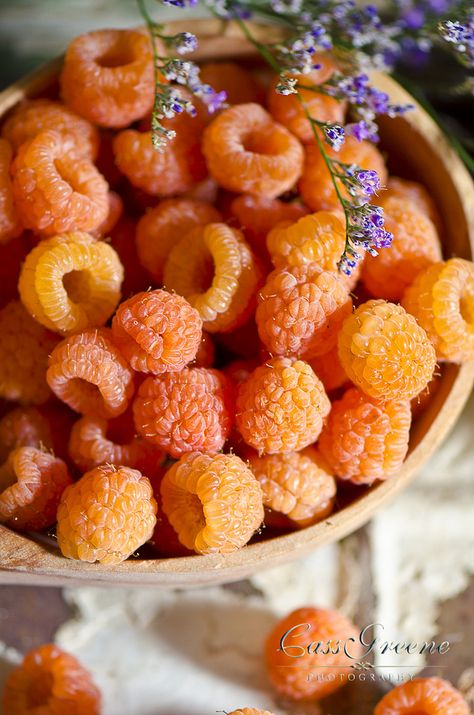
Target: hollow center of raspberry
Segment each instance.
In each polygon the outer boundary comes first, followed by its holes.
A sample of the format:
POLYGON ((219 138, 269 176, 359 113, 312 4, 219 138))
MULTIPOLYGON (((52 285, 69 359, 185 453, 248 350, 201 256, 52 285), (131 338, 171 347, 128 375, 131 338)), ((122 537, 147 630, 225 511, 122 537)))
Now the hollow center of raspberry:
POLYGON ((130 48, 126 47, 117 46, 111 48, 106 52, 96 59, 96 63, 103 68, 115 68, 127 65, 133 62, 135 58, 130 48))
POLYGON ((42 673, 40 677, 36 677, 30 684, 27 692, 28 704, 28 708, 37 708, 47 706, 53 690, 54 679, 51 673, 42 673))
POLYGON ((100 405, 103 401, 102 395, 98 387, 94 384, 82 378, 74 378, 69 382, 71 391, 81 394, 81 399, 83 403, 93 407, 100 403, 100 405))
POLYGON ((271 132, 266 133, 262 132, 261 133, 255 132, 244 137, 243 144, 245 150, 252 153, 266 155, 273 155, 278 154, 281 149, 275 145, 275 142, 271 132))
POLYGON ((215 264, 211 253, 203 250, 203 251, 199 258, 190 268, 190 282, 196 294, 201 294, 206 293, 211 288, 215 274, 215 264))
POLYGON ((193 534, 193 540, 201 530, 206 526, 206 522, 203 509, 203 506, 198 496, 189 492, 185 492, 183 495, 183 500, 185 503, 185 508, 182 513, 186 513, 186 520, 189 527, 193 534))
POLYGON ((88 271, 82 270, 73 270, 64 275, 62 280, 64 288, 70 300, 74 303, 84 303, 88 301, 91 293, 90 282, 90 275, 88 271))
POLYGON ((459 303, 459 307, 460 313, 463 319, 466 323, 474 328, 474 301, 470 295, 465 297, 461 297, 459 303))

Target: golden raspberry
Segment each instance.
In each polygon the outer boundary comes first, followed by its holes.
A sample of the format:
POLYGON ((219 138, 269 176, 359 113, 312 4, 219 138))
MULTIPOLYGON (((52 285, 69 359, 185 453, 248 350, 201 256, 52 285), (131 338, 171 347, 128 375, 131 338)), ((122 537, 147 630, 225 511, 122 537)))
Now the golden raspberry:
POLYGON ((438 678, 433 677, 429 678, 416 678, 393 688, 380 700, 374 711, 374 715, 470 715, 471 711, 467 703, 459 691, 448 682, 438 678))
POLYGON ((79 481, 67 488, 63 494, 57 513, 57 534, 58 544, 63 555, 69 558, 93 563, 98 562, 111 565, 120 563, 130 556, 151 537, 156 523, 156 515, 157 507, 150 481, 138 471, 124 466, 102 465, 84 474, 79 481))
POLYGON ((339 388, 349 381, 347 375, 341 364, 338 353, 337 344, 330 351, 318 357, 308 360, 309 364, 323 384, 326 392, 330 392, 339 388))
POLYGON ((198 451, 211 453, 221 450, 228 436, 232 422, 232 396, 231 387, 226 377, 217 370, 201 368, 186 368, 178 372, 165 374, 161 376, 147 379, 141 384, 133 405, 135 424, 138 432, 141 436, 157 445, 176 459, 186 452, 198 451))
POLYGON ((0 466, 0 522, 17 530, 41 530, 54 524, 56 520, 56 511, 63 491, 72 482, 65 463, 52 454, 33 447, 25 446, 14 449, 10 454, 6 462, 0 466))
POLYGON ((359 631, 354 624, 337 611, 307 607, 297 609, 278 622, 267 638, 265 649, 265 660, 268 677, 272 685, 280 695, 296 700, 318 700, 334 692, 347 682, 347 676, 350 672, 350 667, 361 655, 362 649, 359 643, 359 631), (322 645, 319 649, 309 648, 312 643, 315 647, 319 641, 322 645), (347 643, 347 655, 344 647, 347 643), (323 673, 322 679, 317 677, 323 673))
POLYGON ((360 305, 352 315, 343 322, 338 338, 339 358, 348 376, 363 392, 377 399, 411 399, 424 389, 432 377, 436 363, 436 355, 425 331, 417 323, 415 319, 400 306, 381 300, 371 300, 360 305))
POLYGON ((316 441, 322 429, 323 422, 330 410, 330 404, 321 382, 307 363, 289 358, 274 358, 254 370, 248 378, 239 386, 237 398, 236 415, 236 425, 244 440, 261 454, 277 454, 300 450, 316 441))
POLYGON ((19 301, 12 301, 0 311, 0 397, 10 401, 16 401, 22 404, 42 404, 52 395, 45 378, 49 355, 58 341, 57 337, 49 332, 32 318, 19 301))
POLYGON ((166 263, 164 273, 164 282, 167 289, 172 290, 185 297, 198 312, 203 322, 203 327, 209 332, 231 331, 245 323, 255 309, 256 293, 262 278, 260 266, 244 240, 240 232, 221 223, 215 223, 196 227, 179 242, 172 251, 166 263))
POLYGON ((201 65, 200 74, 201 81, 209 85, 217 92, 226 91, 226 103, 230 105, 241 104, 252 102, 260 104, 264 104, 264 90, 260 84, 251 73, 235 62, 207 62, 201 65))
POLYGON ((74 410, 81 413, 99 416, 107 419, 118 416, 126 410, 134 390, 133 381, 133 372, 113 342, 110 329, 103 328, 75 334, 61 341, 51 354, 46 377, 49 385, 58 398, 67 404, 74 410))
POLYGON ((262 487, 264 505, 267 509, 266 523, 270 526, 290 525, 301 528, 314 524, 328 516, 333 510, 336 492, 336 483, 334 478, 327 470, 317 452, 312 448, 307 448, 301 452, 295 452, 284 454, 250 457, 249 466, 262 487), (279 518, 283 516, 287 518, 282 522, 279 518))
POLYGON ((333 348, 337 341, 337 334, 343 321, 352 311, 352 301, 345 286, 336 274, 326 271, 321 271, 317 264, 305 264, 300 267, 285 268, 273 271, 259 293, 259 302, 256 313, 256 320, 260 338, 271 355, 296 356, 308 359, 324 354, 333 348))
POLYGON ((42 415, 39 410, 33 407, 19 407, 6 413, 0 420, 0 463, 4 462, 7 458, 10 452, 19 447, 24 447, 24 446, 50 449, 52 446, 52 437, 49 425, 42 415))
POLYGON ((407 454, 411 419, 410 400, 398 399, 379 401, 366 395, 354 387, 345 392, 342 398, 333 402, 330 414, 319 438, 318 446, 329 467, 337 477, 358 484, 371 484, 377 480, 385 480, 397 474, 407 454))
POLYGON ((113 313, 120 298, 120 289, 124 273, 123 267, 114 249, 105 242, 94 239, 91 235, 81 232, 74 232, 52 237, 42 241, 29 253, 22 267, 19 282, 19 290, 21 299, 26 308, 37 321, 51 330, 65 334, 79 331, 91 327, 103 325, 113 313))
POLYGON ((108 184, 89 159, 84 158, 77 154, 75 140, 69 135, 53 130, 46 130, 21 146, 12 165, 13 191, 16 205, 24 226, 42 235, 53 235, 68 231, 94 231, 106 220, 108 212, 108 184))
POLYGON ((10 174, 10 169, 12 158, 12 151, 9 143, 5 140, 0 138, 0 244, 9 242, 13 238, 17 237, 21 232, 22 228, 14 201, 12 184, 10 174))
POLYGON ((52 644, 47 644, 29 651, 21 664, 11 672, 6 681, 3 697, 4 715, 66 715, 101 715, 101 696, 88 671, 71 655, 52 644))
POLYGON ((105 29, 82 34, 72 41, 67 50, 61 75, 61 88, 63 97, 68 105, 79 114, 94 123, 105 127, 122 128, 143 117, 151 110, 154 98, 154 75, 152 47, 147 33, 136 30, 105 29))
POLYGON ((435 202, 429 192, 422 184, 397 177, 391 175, 387 182, 387 187, 382 196, 385 198, 394 197, 409 201, 416 205, 417 209, 431 220, 440 235, 443 229, 443 223, 435 202))
POLYGON ((147 477, 152 478, 159 472, 164 455, 162 451, 153 444, 136 435, 134 429, 122 429, 122 416, 115 420, 108 421, 101 417, 86 415, 75 422, 72 428, 69 441, 69 456, 82 473, 104 464, 122 465, 139 471, 147 477))
POLYGON ((165 372, 179 371, 195 358, 199 347, 202 335, 202 322, 198 312, 181 296, 168 293, 162 289, 137 294, 120 304, 112 322, 112 330, 114 341, 133 369, 140 372, 158 374, 165 372))
POLYGON ((400 300, 405 290, 423 269, 442 258, 439 240, 436 229, 428 217, 422 214, 411 202, 401 198, 389 197, 378 201, 384 209, 385 221, 385 228, 393 234, 394 238, 391 246, 381 249, 377 256, 367 255, 362 272, 362 282, 371 295, 393 301, 400 300))
POLYGON ((434 346, 439 359, 457 363, 461 363, 474 359, 474 263, 456 257, 444 262, 439 262, 425 269, 408 288, 402 300, 403 307, 415 317, 420 326, 424 329, 434 346))
POLYGON ((96 160, 99 144, 99 135, 97 129, 89 122, 72 111, 62 103, 44 98, 22 101, 9 114, 1 130, 2 136, 10 142, 16 152, 23 143, 32 139, 44 131, 52 129, 64 134, 70 135, 74 141, 76 149, 76 153, 92 161, 96 160))
POLYGON ((182 543, 188 548, 200 553, 229 553, 244 546, 260 526, 263 520, 262 492, 259 484, 250 470, 240 458, 231 454, 206 455, 195 451, 184 456, 165 473, 161 486, 162 504, 164 511, 182 543))
POLYGON ((187 233, 197 226, 218 222, 221 218, 219 212, 212 206, 206 202, 187 199, 169 199, 161 201, 158 205, 146 212, 138 222, 136 230, 136 240, 138 255, 142 265, 158 285, 163 283, 163 270, 167 259, 173 247, 187 233))
MULTIPOLYGON (((318 145, 313 143, 305 146, 305 163, 299 186, 300 193, 305 203, 314 211, 329 211, 341 208, 330 174, 318 145)), ((337 152, 329 147, 325 147, 325 151, 331 159, 351 165, 355 164, 363 169, 376 171, 379 177, 381 186, 385 184, 388 177, 383 157, 374 145, 366 141, 359 142, 354 137, 347 137, 341 149, 337 152)), ((340 179, 336 179, 340 192, 344 198, 348 198, 348 194, 340 179)))
POLYGON ((233 711, 228 715, 273 715, 272 713, 266 710, 262 710, 251 708, 240 708, 237 710, 233 711))
POLYGON ((223 187, 233 192, 255 194, 273 198, 291 189, 301 175, 303 163, 303 149, 298 140, 284 127, 276 122, 260 105, 253 103, 235 105, 225 110, 208 125, 203 135, 203 150, 211 176, 223 187))

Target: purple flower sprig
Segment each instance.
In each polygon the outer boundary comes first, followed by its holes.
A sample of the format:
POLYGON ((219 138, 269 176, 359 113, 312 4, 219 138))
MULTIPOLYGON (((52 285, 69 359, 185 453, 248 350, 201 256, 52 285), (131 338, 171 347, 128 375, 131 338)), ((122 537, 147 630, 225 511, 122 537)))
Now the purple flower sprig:
POLYGON ((447 20, 439 23, 439 31, 442 38, 453 47, 455 53, 463 64, 472 70, 474 67, 474 8, 466 16, 458 20, 447 20))

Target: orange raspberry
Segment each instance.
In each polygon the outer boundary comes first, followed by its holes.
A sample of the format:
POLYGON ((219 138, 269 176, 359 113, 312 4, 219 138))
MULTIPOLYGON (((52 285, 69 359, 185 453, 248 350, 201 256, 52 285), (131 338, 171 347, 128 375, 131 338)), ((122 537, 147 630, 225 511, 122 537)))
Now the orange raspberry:
POLYGON ((137 225, 136 234, 136 240, 138 255, 141 263, 156 283, 161 286, 163 279, 163 270, 167 259, 174 245, 186 234, 197 226, 218 222, 221 218, 219 213, 214 207, 207 203, 188 199, 168 199, 161 202, 142 216, 137 225))
POLYGON ((402 465, 408 450, 411 413, 410 400, 398 399, 379 401, 366 395, 354 387, 345 392, 342 398, 333 402, 329 418, 322 431, 318 445, 330 468, 337 477, 358 484, 371 484, 377 480, 385 480, 395 475, 402 465))
MULTIPOLYGON (((314 143, 305 146, 305 163, 302 176, 299 185, 300 192, 305 203, 314 211, 340 209, 340 204, 330 174, 318 145, 314 143)), ((339 151, 335 151, 329 147, 325 147, 325 152, 330 158, 349 165, 354 164, 365 170, 376 170, 382 186, 387 182, 387 172, 382 155, 373 144, 366 141, 360 142, 349 136, 339 151)), ((348 198, 348 193, 338 178, 337 180, 340 191, 344 198, 348 198)))
POLYGON ((441 234, 443 227, 443 223, 439 212, 433 199, 426 188, 420 183, 392 176, 388 180, 386 189, 383 194, 383 198, 394 197, 410 201, 415 204, 419 211, 429 218, 433 223, 439 234, 441 234))
POLYGON ((206 177, 205 179, 195 184, 188 190, 182 194, 182 198, 214 204, 218 199, 219 188, 216 182, 210 177, 206 177))
POLYGON ((133 393, 133 373, 112 340, 112 335, 109 329, 89 330, 69 336, 59 343, 51 354, 46 377, 49 385, 58 398, 67 404, 74 410, 83 414, 94 415, 106 418, 116 417, 124 412, 133 393))
POLYGON ((163 126, 176 132, 176 136, 168 141, 164 152, 157 151, 153 145, 151 131, 125 130, 116 135, 113 143, 116 163, 121 171, 128 179, 132 185, 153 196, 166 197, 185 192, 198 182, 205 178, 207 172, 200 146, 203 124, 199 117, 192 118, 189 114, 183 113, 171 119, 162 120, 163 126))
POLYGON ((223 454, 207 455, 199 452, 195 452, 185 455, 166 472, 161 483, 162 507, 183 546, 200 553, 229 553, 244 546, 260 526, 263 520, 262 492, 259 484, 250 470, 238 456, 223 454))
POLYGON ((333 510, 336 492, 336 483, 334 478, 325 468, 315 449, 308 448, 304 451, 250 458, 249 466, 262 487, 264 506, 268 509, 267 525, 273 526, 272 517, 286 516, 284 523, 301 528, 314 524, 328 516, 333 510))
POLYGON ((16 401, 22 404, 40 404, 46 401, 51 394, 46 381, 46 372, 49 354, 57 343, 57 337, 52 335, 34 320, 27 312, 21 303, 12 301, 0 311, 0 397, 10 401, 16 401))
POLYGON ((228 715, 273 715, 272 713, 266 710, 263 710, 251 708, 240 708, 237 710, 233 711, 228 715))
POLYGON ((285 268, 273 271, 259 293, 259 302, 256 313, 256 319, 260 338, 271 354, 287 356, 292 355, 308 359, 328 352, 337 343, 337 334, 343 321, 352 311, 352 301, 343 282, 334 273, 323 271, 315 264, 306 264, 299 267, 285 268))
POLYGON ((366 289, 374 296, 399 302, 405 290, 426 267, 442 258, 439 240, 436 230, 429 218, 419 212, 411 202, 401 198, 387 197, 378 202, 384 208, 385 228, 394 234, 394 238, 390 247, 381 249, 377 256, 367 255, 362 272, 362 280, 366 289))
POLYGON ((279 199, 271 199, 264 196, 241 195, 231 201, 230 208, 231 215, 236 218, 242 231, 251 247, 259 257, 268 260, 268 254, 266 240, 267 235, 275 225, 283 221, 296 221, 308 212, 301 204, 284 202, 279 199))
POLYGON ((13 189, 16 205, 26 227, 43 235, 52 235, 68 231, 91 231, 97 229, 108 216, 108 185, 104 178, 90 161, 77 155, 73 137, 48 129, 21 146, 12 165, 13 189))
POLYGON ((151 537, 156 521, 157 506, 149 479, 136 470, 123 466, 101 465, 88 472, 77 482, 64 491, 57 513, 57 538, 62 554, 68 558, 111 565, 120 563, 130 556, 151 537))
POLYGON ((19 282, 19 289, 21 300, 32 316, 40 323, 51 330, 65 334, 104 324, 113 312, 120 298, 120 289, 123 278, 123 267, 114 249, 105 242, 96 240, 89 234, 81 232, 70 232, 41 241, 28 255, 22 267, 19 282))
POLYGON ((297 609, 278 622, 267 638, 265 648, 265 658, 267 673, 272 685, 280 695, 296 700, 318 700, 334 692, 344 684, 350 671, 348 667, 361 656, 357 627, 337 611, 307 607, 297 609), (347 643, 347 655, 344 647, 347 643), (317 677, 322 674, 322 678, 317 677))
POLYGON ((176 459, 186 452, 200 451, 215 452, 221 450, 228 436, 232 422, 230 385, 224 375, 217 370, 201 368, 186 368, 178 372, 168 373, 158 377, 148 378, 141 384, 133 404, 134 417, 137 430, 141 436, 157 445, 176 459))
POLYGON ((69 442, 69 454, 75 464, 83 473, 103 464, 123 465, 139 471, 146 476, 152 478, 159 470, 164 455, 156 446, 134 434, 134 430, 124 432, 113 427, 116 420, 109 422, 103 418, 87 415, 75 422, 72 429, 69 442))
POLYGON ((330 392, 339 388, 349 381, 347 375, 341 364, 338 353, 337 344, 331 350, 324 354, 308 361, 318 378, 322 381, 326 392, 330 392))
POLYGON ((202 334, 201 339, 196 356, 193 362, 193 366, 200 367, 209 368, 213 366, 215 359, 215 348, 214 343, 210 335, 203 331, 202 334))
POLYGON ((23 234, 12 240, 7 243, 0 242, 0 284, 1 288, 0 297, 0 308, 2 308, 10 302, 19 298, 17 286, 22 264, 30 248, 26 234, 23 234))
POLYGON ((436 355, 425 331, 417 323, 415 319, 400 306, 381 300, 371 300, 360 305, 353 314, 343 322, 338 338, 338 347, 340 361, 349 378, 366 394, 377 399, 411 399, 424 389, 432 377, 436 363, 436 355))
POLYGON ((261 282, 261 269, 240 232, 221 223, 213 223, 206 226, 198 226, 187 234, 172 250, 166 263, 164 273, 164 282, 167 289, 172 290, 185 297, 198 312, 203 321, 203 327, 209 332, 230 331, 245 323, 255 308, 256 292, 261 282))
POLYGON ((112 330, 114 341, 133 369, 140 372, 156 374, 173 371, 179 371, 195 358, 199 347, 202 334, 202 322, 198 312, 181 296, 168 293, 162 289, 139 293, 120 304, 112 322, 112 330))
POLYGON ((76 658, 52 644, 43 645, 28 652, 20 666, 13 670, 7 679, 3 696, 4 715, 38 715, 42 713, 53 715, 101 715, 101 696, 88 671, 80 664, 76 658))
POLYGON ((65 463, 52 454, 30 446, 21 446, 10 452, 8 459, 0 468, 0 522, 17 530, 41 530, 54 524, 56 520, 56 512, 60 498, 64 490, 71 482, 65 463))
MULTIPOLYGON (((315 70, 303 75, 292 75, 291 77, 297 79, 299 94, 304 103, 307 110, 312 118, 318 121, 342 124, 344 120, 345 110, 345 103, 312 89, 328 80, 335 70, 334 62, 330 58, 317 55, 314 60, 319 64, 323 65, 321 69, 315 70)), ((275 120, 286 127, 304 143, 314 141, 314 131, 313 126, 308 119, 304 107, 296 94, 284 95, 277 93, 275 89, 280 80, 278 75, 273 81, 267 95, 268 108, 275 120)))
POLYGON ((108 213, 104 221, 92 234, 96 237, 104 237, 109 238, 110 234, 122 216, 124 207, 122 199, 119 194, 111 190, 108 194, 108 213))
POLYGON ((52 436, 48 424, 44 419, 42 415, 36 408, 32 407, 24 408, 20 407, 7 412, 0 420, 0 463, 5 461, 11 451, 19 447, 43 447, 49 450, 52 446, 52 436))
POLYGON ((375 707, 374 715, 469 715, 471 711, 467 703, 459 691, 448 682, 438 678, 433 677, 429 678, 417 678, 395 687, 384 696, 375 707))
POLYGON ((10 176, 10 169, 12 158, 12 151, 9 143, 5 140, 0 138, 0 244, 9 242, 13 238, 17 236, 21 233, 21 225, 14 202, 12 184, 10 176))
POLYGON ((200 69, 200 77, 203 82, 210 85, 217 92, 225 91, 227 95, 227 103, 231 105, 247 103, 254 103, 263 104, 264 96, 263 88, 251 73, 238 64, 233 62, 209 62, 203 64, 200 69))
POLYGON ((93 162, 97 156, 99 143, 99 135, 97 129, 89 122, 72 111, 62 103, 43 98, 38 99, 26 100, 17 105, 8 116, 2 128, 2 136, 9 141, 16 152, 22 144, 34 138, 45 130, 54 130, 60 133, 69 135, 73 138, 76 149, 76 154, 93 162))
POLYGON ((258 367, 239 387, 237 396, 236 417, 237 428, 246 442, 261 454, 277 454, 300 450, 316 441, 322 429, 323 422, 330 410, 330 403, 322 384, 308 364, 302 361, 288 358, 275 358, 258 367))
POLYGON ((457 363, 461 363, 474 359, 474 263, 456 257, 444 262, 435 263, 420 273, 405 293, 402 303, 405 309, 414 316, 419 324, 426 332, 434 346, 439 359, 457 363))
POLYGON ((115 128, 122 128, 143 117, 151 110, 154 98, 154 76, 152 47, 147 33, 134 30, 112 30, 95 31, 80 35, 71 42, 67 50, 61 75, 61 88, 63 97, 67 104, 80 115, 100 126, 115 128))
POLYGON ((303 163, 303 150, 298 140, 284 127, 276 123, 272 118, 260 105, 253 103, 237 105, 225 110, 206 128, 203 138, 203 150, 211 176, 224 188, 241 193, 263 195, 269 198, 274 198, 292 188, 301 174, 303 163))

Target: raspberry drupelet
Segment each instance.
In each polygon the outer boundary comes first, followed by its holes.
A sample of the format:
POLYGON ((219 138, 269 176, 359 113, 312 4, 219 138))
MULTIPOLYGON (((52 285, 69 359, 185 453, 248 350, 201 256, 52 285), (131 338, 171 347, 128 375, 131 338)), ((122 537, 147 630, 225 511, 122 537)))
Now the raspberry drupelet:
POLYGON ((330 403, 322 384, 308 364, 304 361, 287 358, 273 358, 254 370, 238 389, 236 411, 236 425, 244 440, 261 454, 277 454, 297 451, 315 442, 320 434, 324 421, 330 409, 330 403))
POLYGON ((45 130, 21 146, 12 164, 13 192, 16 206, 24 226, 42 235, 50 236, 67 231, 94 231, 107 219, 109 206, 108 197, 108 184, 91 161, 78 155, 74 139, 69 135, 53 130, 45 130))
POLYGON ((33 447, 49 449, 52 447, 52 437, 50 427, 48 423, 38 409, 33 407, 18 407, 4 414, 0 421, 0 463, 6 460, 10 452, 19 447, 33 447))
POLYGON ((44 403, 52 395, 45 378, 48 361, 48 356, 58 342, 58 338, 33 319, 19 301, 11 301, 0 312, 0 334, 2 338, 0 342, 0 397, 10 401, 16 401, 24 405, 35 405, 44 403))
POLYGON ((215 223, 204 226, 198 226, 186 235, 171 252, 165 266, 164 281, 165 287, 185 297, 198 312, 202 319, 204 329, 210 333, 231 331, 245 323, 255 308, 257 290, 262 281, 262 271, 257 260, 244 240, 240 232, 222 223, 215 223))
POLYGON ((340 361, 350 380, 366 394, 379 400, 394 399, 411 399, 421 392, 432 378, 436 363, 435 351, 424 329, 418 325, 415 319, 400 306, 381 300, 371 300, 362 304, 343 323, 338 336, 338 350, 340 361))
POLYGON ((379 401, 366 395, 354 387, 345 392, 342 398, 332 403, 331 411, 319 439, 318 446, 329 467, 338 478, 358 484, 371 484, 377 480, 384 480, 396 475, 402 465, 408 450, 411 415, 410 400, 398 399, 379 401))
POLYGON ((264 505, 266 509, 265 523, 270 526, 290 526, 301 528, 314 524, 328 516, 333 510, 336 492, 336 480, 327 470, 322 460, 315 449, 309 447, 302 451, 261 457, 251 456, 249 460, 249 466, 262 487, 264 505))
POLYGON ((120 129, 145 116, 152 109, 154 98, 154 75, 152 47, 148 34, 142 31, 109 29, 93 31, 76 37, 70 44, 67 50, 60 79, 62 95, 67 105, 79 114, 95 124, 105 127, 120 129))
POLYGON ((178 372, 165 374, 158 377, 148 378, 141 384, 133 404, 135 426, 140 435, 176 458, 187 452, 198 451, 212 453, 221 450, 228 436, 232 425, 233 411, 231 386, 224 374, 216 370, 201 368, 186 368, 178 372))
MULTIPOLYGON (((305 163, 299 186, 300 193, 305 203, 314 211, 329 211, 341 208, 330 174, 318 145, 313 143, 305 146, 305 163)), ((330 158, 350 165, 354 164, 365 170, 375 170, 379 177, 381 186, 385 186, 388 176, 383 157, 375 146, 367 141, 358 141, 352 137, 347 137, 341 149, 337 152, 329 147, 325 147, 325 151, 330 158)), ((336 179, 339 185, 339 190, 344 198, 348 198, 347 192, 340 180, 336 179)))
POLYGON ((106 328, 89 330, 69 336, 59 343, 51 354, 46 377, 49 385, 58 398, 74 410, 83 414, 99 416, 108 419, 122 414, 127 408, 134 390, 133 379, 133 372, 120 352, 113 342, 111 331, 106 328))
POLYGON ((286 128, 276 122, 260 105, 253 103, 237 105, 225 110, 206 128, 203 138, 203 150, 211 176, 223 187, 231 191, 260 195, 270 198, 274 198, 291 189, 301 175, 303 164, 303 149, 297 138, 292 135, 286 128))
POLYGON ((421 272, 405 293, 402 302, 405 309, 414 316, 421 327, 425 330, 435 348, 438 359, 457 363, 461 363, 474 359, 474 263, 463 259, 454 258, 444 262, 438 262, 421 272))
POLYGON ((147 292, 142 292, 121 303, 112 321, 113 340, 133 369, 140 372, 156 374, 178 371, 196 358, 202 335, 202 321, 197 310, 182 297, 162 290, 155 290, 147 292))
POLYGON ((385 228, 394 235, 392 244, 382 250, 375 256, 367 255, 362 270, 362 282, 371 295, 393 301, 400 301, 405 290, 422 270, 442 258, 438 234, 431 220, 417 209, 415 205, 405 199, 393 197, 383 198, 378 202, 384 208, 385 228))
POLYGON ((223 454, 207 455, 197 452, 182 456, 166 473, 161 484, 162 506, 165 513, 183 545, 190 549, 203 554, 218 553, 226 554, 244 546, 260 526, 263 520, 262 492, 259 483, 244 462, 238 456, 223 454))
POLYGON ((347 682, 347 676, 350 672, 349 666, 355 662, 361 655, 362 650, 358 640, 359 633, 357 627, 338 611, 307 607, 297 609, 278 622, 267 638, 265 646, 265 659, 267 674, 272 685, 279 695, 296 700, 318 700, 331 694, 347 682), (316 676, 325 673, 321 679, 316 676), (346 643, 348 652, 344 648, 346 643))
POLYGON ((38 715, 42 713, 50 715, 101 715, 101 696, 89 673, 75 657, 52 644, 47 644, 29 651, 21 664, 11 672, 6 681, 3 697, 4 715, 38 715))
POLYGON ((66 465, 63 461, 51 454, 35 447, 23 446, 13 450, 6 461, 0 467, 0 522, 16 530, 41 530, 54 524, 56 520, 56 512, 63 490, 72 483, 66 465))
POLYGON ((470 715, 471 711, 467 703, 459 691, 448 682, 439 678, 432 677, 430 678, 418 678, 406 682, 390 690, 379 702, 375 708, 374 715, 470 715))
POLYGON ((440 215, 434 200, 426 188, 421 184, 417 182, 404 179, 399 177, 392 176, 388 178, 386 189, 382 195, 383 198, 394 197, 413 203, 418 209, 422 213, 430 219, 434 225, 440 236, 443 229, 443 223, 440 215))
POLYGON ((7 117, 1 131, 2 136, 9 141, 16 152, 22 144, 34 138, 43 131, 52 129, 62 134, 70 135, 74 139, 76 153, 84 158, 94 161, 97 156, 99 144, 99 134, 96 128, 89 122, 58 101, 41 98, 39 99, 27 100, 17 105, 7 117))
POLYGON ((119 464, 139 471, 146 476, 151 478, 161 471, 161 466, 164 456, 163 452, 155 445, 134 434, 134 430, 122 430, 114 424, 122 419, 108 421, 101 417, 86 415, 75 422, 72 428, 69 441, 69 456, 76 465, 83 473, 103 464, 119 464))
POLYGON ((138 471, 124 466, 102 465, 88 472, 64 491, 57 513, 57 538, 62 554, 68 558, 111 565, 120 563, 130 556, 151 537, 156 523, 156 515, 157 507, 150 481, 138 471))
POLYGON ((249 103, 254 103, 263 104, 265 94, 263 88, 251 73, 235 62, 208 62, 203 64, 200 69, 200 75, 201 81, 209 85, 218 93, 225 91, 226 95, 226 103, 230 105, 249 103))
POLYGON ((298 356, 306 360, 324 354, 333 348, 337 341, 337 334, 343 321, 352 311, 352 301, 342 280, 334 273, 320 270, 316 263, 272 271, 259 294, 256 318, 260 339, 272 355, 298 356))
POLYGON ((10 168, 12 160, 12 150, 10 144, 4 139, 0 139, 0 244, 6 243, 20 234, 22 229, 17 210, 14 201, 12 183, 10 175, 10 168))
POLYGON ((21 299, 26 308, 35 319, 50 330, 65 334, 103 325, 113 313, 119 301, 124 270, 116 251, 105 242, 94 239, 90 234, 82 232, 72 232, 55 236, 42 241, 28 254, 22 268, 19 281, 19 290, 21 299))
POLYGON ((163 281, 163 272, 166 261, 173 247, 190 231, 197 226, 219 222, 221 218, 220 214, 211 204, 201 201, 180 198, 163 200, 156 206, 145 213, 138 222, 136 230, 136 242, 139 259, 142 265, 150 275, 157 285, 161 285, 163 281))

